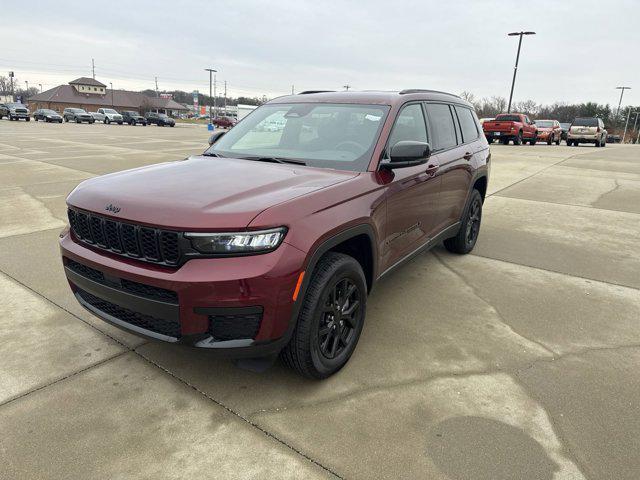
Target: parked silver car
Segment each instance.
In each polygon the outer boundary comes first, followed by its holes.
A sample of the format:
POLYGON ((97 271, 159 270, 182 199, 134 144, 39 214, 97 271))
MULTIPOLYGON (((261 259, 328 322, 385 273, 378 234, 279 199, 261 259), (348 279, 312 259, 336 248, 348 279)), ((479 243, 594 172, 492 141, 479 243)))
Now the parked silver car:
POLYGON ((568 132, 566 141, 568 146, 576 145, 577 146, 581 143, 594 143, 596 147, 606 147, 607 131, 604 126, 603 120, 595 117, 590 118, 578 118, 574 119, 568 132))
POLYGON ((97 112, 89 112, 89 114, 95 121, 105 123, 106 116, 104 114, 97 112))

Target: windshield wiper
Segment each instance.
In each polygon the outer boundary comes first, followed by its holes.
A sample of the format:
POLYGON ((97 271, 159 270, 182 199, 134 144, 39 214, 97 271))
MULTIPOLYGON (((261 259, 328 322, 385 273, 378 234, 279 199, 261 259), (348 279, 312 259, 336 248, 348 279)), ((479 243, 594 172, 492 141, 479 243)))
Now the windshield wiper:
POLYGON ((213 157, 226 158, 222 155, 217 153, 212 153, 206 152, 201 155, 203 156, 208 156, 213 157))
POLYGON ((287 163, 299 165, 306 165, 306 162, 302 160, 289 158, 277 157, 238 157, 240 158, 248 160, 267 162, 278 163, 287 163))

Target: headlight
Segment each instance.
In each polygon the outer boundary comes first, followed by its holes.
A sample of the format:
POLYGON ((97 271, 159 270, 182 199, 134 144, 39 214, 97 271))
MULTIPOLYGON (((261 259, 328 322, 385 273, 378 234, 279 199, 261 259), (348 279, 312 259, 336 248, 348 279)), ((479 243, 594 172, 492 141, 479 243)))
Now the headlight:
POLYGON ((202 253, 213 254, 256 253, 266 252, 276 249, 282 241, 286 233, 286 228, 280 226, 280 228, 258 231, 226 233, 185 233, 185 237, 189 238, 194 249, 202 253))

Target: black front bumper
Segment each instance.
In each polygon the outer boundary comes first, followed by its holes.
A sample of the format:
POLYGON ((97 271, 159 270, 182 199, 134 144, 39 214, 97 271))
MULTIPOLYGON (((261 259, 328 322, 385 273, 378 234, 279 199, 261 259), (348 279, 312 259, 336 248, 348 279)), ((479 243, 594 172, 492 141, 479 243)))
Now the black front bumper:
POLYGON ((250 321, 253 337, 257 333, 262 315, 262 307, 204 307, 196 309, 196 313, 207 315, 210 321, 209 329, 204 333, 183 336, 180 331, 180 307, 176 296, 175 300, 169 298, 165 299, 151 298, 144 289, 145 285, 132 283, 137 286, 133 291, 139 290, 141 294, 132 293, 132 289, 126 290, 124 280, 111 277, 96 277, 96 273, 103 273, 87 267, 68 260, 64 268, 67 278, 74 289, 74 294, 80 305, 104 321, 118 328, 146 339, 199 348, 204 348, 221 356, 233 358, 251 358, 275 355, 286 345, 288 338, 283 337, 272 341, 257 341, 252 338, 234 338, 246 336, 246 322, 250 321))

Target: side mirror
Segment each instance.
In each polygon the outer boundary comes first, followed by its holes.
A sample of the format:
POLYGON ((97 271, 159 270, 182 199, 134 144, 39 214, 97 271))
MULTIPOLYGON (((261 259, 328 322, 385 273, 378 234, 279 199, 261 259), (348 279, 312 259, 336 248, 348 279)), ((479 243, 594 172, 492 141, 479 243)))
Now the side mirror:
POLYGON ((431 153, 431 149, 429 144, 425 142, 413 141, 400 141, 391 147, 390 160, 382 164, 382 166, 389 169, 404 168, 418 165, 426 163, 431 153))
POLYGON ((213 145, 216 142, 224 135, 225 135, 226 131, 217 131, 210 136, 208 141, 209 145, 213 145))

